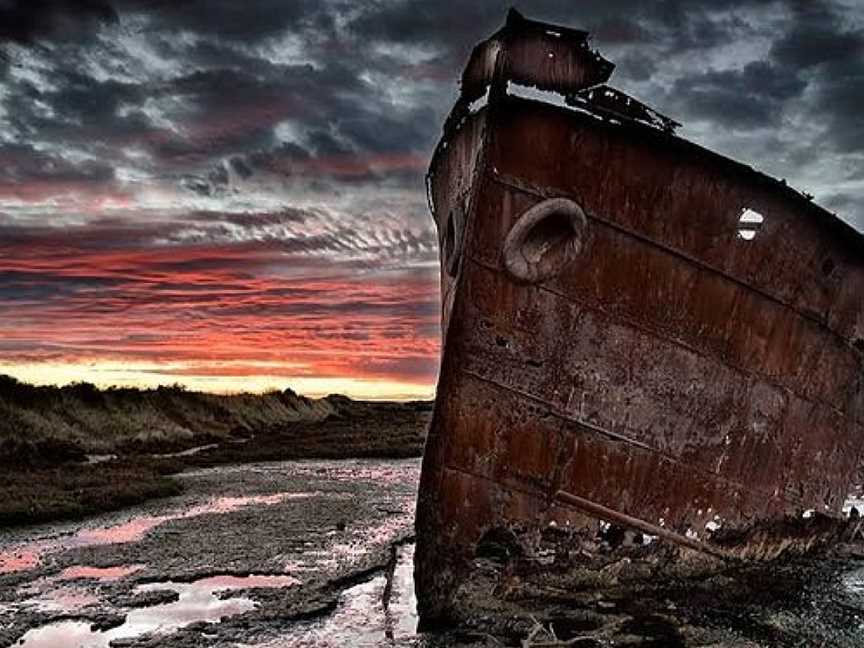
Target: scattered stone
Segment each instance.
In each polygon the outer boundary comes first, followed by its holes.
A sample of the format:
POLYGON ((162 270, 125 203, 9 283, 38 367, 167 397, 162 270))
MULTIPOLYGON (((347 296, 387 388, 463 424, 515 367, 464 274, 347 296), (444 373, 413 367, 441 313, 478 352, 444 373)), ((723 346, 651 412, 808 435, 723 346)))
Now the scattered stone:
POLYGON ((131 648, 136 645, 137 641, 135 638, 119 638, 109 642, 110 648, 131 648))
POLYGON ((120 626, 126 621, 126 614, 118 614, 106 613, 96 616, 90 626, 91 631, 98 632, 104 632, 120 626))
POLYGON ((129 595, 128 597, 119 599, 116 603, 119 607, 130 608, 137 608, 148 607, 172 603, 179 600, 179 593, 172 590, 164 589, 166 590, 159 590, 147 591, 129 595))

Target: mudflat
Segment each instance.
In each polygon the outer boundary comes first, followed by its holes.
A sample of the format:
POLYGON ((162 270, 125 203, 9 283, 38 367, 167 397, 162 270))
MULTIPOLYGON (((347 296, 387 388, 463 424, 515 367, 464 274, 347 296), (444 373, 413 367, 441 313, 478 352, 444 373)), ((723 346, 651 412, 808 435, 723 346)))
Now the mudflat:
MULTIPOLYGON (((265 644, 285 636, 306 637, 312 646, 322 618, 335 611, 346 589, 364 584, 369 589, 371 579, 396 569, 397 556, 411 539, 419 460, 300 461, 250 464, 187 471, 177 477, 183 484, 183 494, 81 522, 25 527, 0 535, 0 645, 51 646, 61 640, 88 646, 161 646, 265 644)), ((394 593, 391 581, 389 599, 405 608, 414 593, 404 588, 394 593)), ((402 572, 411 560, 402 556, 402 572)))

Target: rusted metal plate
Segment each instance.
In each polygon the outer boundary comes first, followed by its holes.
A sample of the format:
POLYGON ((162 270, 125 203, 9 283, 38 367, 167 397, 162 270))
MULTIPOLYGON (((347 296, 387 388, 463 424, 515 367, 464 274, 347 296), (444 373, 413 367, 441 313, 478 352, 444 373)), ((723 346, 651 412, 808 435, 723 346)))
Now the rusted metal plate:
POLYGON ((665 116, 643 103, 617 89, 604 85, 586 89, 567 97, 567 104, 576 107, 588 107, 593 111, 597 112, 613 119, 619 117, 638 121, 669 133, 674 132, 681 124, 665 116))
MULTIPOLYGON (((472 115, 458 107, 433 158, 429 180, 434 214, 441 236, 444 345, 436 404, 425 455, 418 508, 417 584, 421 615, 430 620, 449 613, 481 540, 494 530, 507 529, 528 560, 549 527, 568 530, 553 541, 564 551, 591 539, 610 519, 642 531, 663 528, 662 539, 717 557, 771 558, 788 549, 806 549, 825 534, 826 524, 808 525, 804 511, 838 517, 864 451, 864 243, 861 236, 782 184, 635 119, 610 121, 605 109, 592 114, 495 93, 484 110, 472 115)), ((520 46, 520 33, 512 26, 494 53, 490 84, 520 73, 512 60, 533 61, 520 46)), ((543 26, 531 22, 524 34, 530 41, 543 26)), ((584 47, 577 33, 569 47, 584 47)))
POLYGON ((862 336, 864 329, 860 295, 850 288, 864 282, 864 246, 861 235, 776 181, 770 181, 746 167, 685 141, 647 128, 598 122, 596 118, 541 103, 509 98, 497 113, 491 156, 500 176, 514 178, 550 195, 574 195, 586 211, 718 270, 795 308, 821 322, 841 324, 834 329, 847 340, 862 336), (736 239, 741 211, 750 207, 765 217, 760 233, 751 241, 736 239))
MULTIPOLYGON (((649 338, 658 337, 749 375, 844 411, 861 387, 855 383, 861 371, 860 356, 843 338, 832 333, 823 325, 721 273, 681 257, 675 253, 592 218, 589 239, 580 255, 569 264, 567 272, 545 283, 542 288, 568 302, 587 305, 612 319, 646 331, 649 338)), ((500 249, 486 247, 483 242, 505 234, 523 212, 539 200, 537 196, 494 182, 485 191, 479 206, 469 245, 477 262, 485 268, 497 268, 500 249)), ((536 316, 522 327, 548 326, 549 309, 524 307, 528 310, 517 310, 516 317, 524 319, 533 311, 536 316)), ((499 286, 488 289, 485 299, 499 301, 503 287, 513 283, 503 276, 499 286)), ((492 304, 487 310, 509 320, 513 314, 492 304)))
MULTIPOLYGON (((509 292, 503 274, 476 267, 472 279, 461 286, 467 303, 463 316, 473 327, 460 348, 462 370, 500 387, 503 391, 529 395, 554 413, 607 432, 609 438, 619 438, 656 451, 692 467, 720 475, 771 497, 777 489, 798 493, 797 481, 783 475, 793 465, 798 474, 810 474, 804 492, 790 500, 788 509, 801 505, 813 509, 827 498, 838 507, 856 466, 861 436, 849 434, 853 423, 831 406, 810 401, 783 388, 628 324, 610 319, 601 312, 574 304, 545 289, 529 288, 509 292), (812 457, 802 464, 801 443, 792 443, 788 436, 798 429, 807 431, 812 457), (516 315, 509 322, 499 315, 508 312, 516 315), (835 486, 828 492, 824 480, 835 486), (498 295, 494 302, 485 295, 498 295)), ((463 443, 454 433, 451 443, 463 443)))
POLYGON ((476 47, 471 56, 462 77, 462 98, 469 101, 481 98, 496 76, 496 66, 502 66, 501 77, 518 84, 545 90, 554 90, 566 95, 607 81, 615 66, 588 46, 588 32, 548 25, 526 19, 511 9, 506 25, 489 39, 476 47), (507 50, 507 58, 498 57, 502 50, 507 50))

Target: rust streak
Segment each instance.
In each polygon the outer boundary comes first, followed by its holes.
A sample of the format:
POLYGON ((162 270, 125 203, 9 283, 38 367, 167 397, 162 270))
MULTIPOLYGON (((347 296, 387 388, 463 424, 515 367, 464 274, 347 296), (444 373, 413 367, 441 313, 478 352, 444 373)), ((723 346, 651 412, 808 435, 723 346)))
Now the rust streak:
POLYGON ((557 491, 555 499, 574 507, 593 517, 599 518, 614 524, 619 524, 636 529, 642 532, 726 561, 738 561, 737 557, 723 550, 664 528, 622 513, 565 491, 557 491))
MULTIPOLYGON (((592 424, 559 410, 554 406, 541 398, 463 368, 462 373, 480 381, 491 384, 547 407, 550 414, 557 418, 580 426, 610 440, 644 450, 674 465, 682 465, 681 461, 646 444, 641 443, 626 436, 592 424)), ((694 466, 687 466, 691 471, 703 474, 708 477, 716 479, 728 487, 734 487, 747 491, 765 498, 774 498, 774 494, 725 478, 717 472, 707 471, 694 466)), ((800 505, 800 500, 791 493, 784 493, 783 499, 793 505, 800 505)), ((449 469, 459 469, 454 466, 448 466, 449 469)))

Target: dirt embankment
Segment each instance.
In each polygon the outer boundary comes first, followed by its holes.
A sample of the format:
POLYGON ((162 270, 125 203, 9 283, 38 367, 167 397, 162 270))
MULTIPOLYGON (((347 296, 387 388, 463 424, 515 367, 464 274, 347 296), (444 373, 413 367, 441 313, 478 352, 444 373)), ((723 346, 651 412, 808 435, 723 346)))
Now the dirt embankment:
POLYGON ((217 395, 169 387, 146 390, 119 388, 100 390, 90 384, 75 384, 60 388, 31 386, 0 375, 0 527, 49 520, 78 517, 125 506, 150 498, 177 494, 182 487, 170 476, 186 468, 252 461, 312 458, 409 457, 421 455, 431 402, 364 402, 337 395, 312 400, 288 390, 261 394, 217 395), (204 446, 201 452, 181 453, 204 446))

